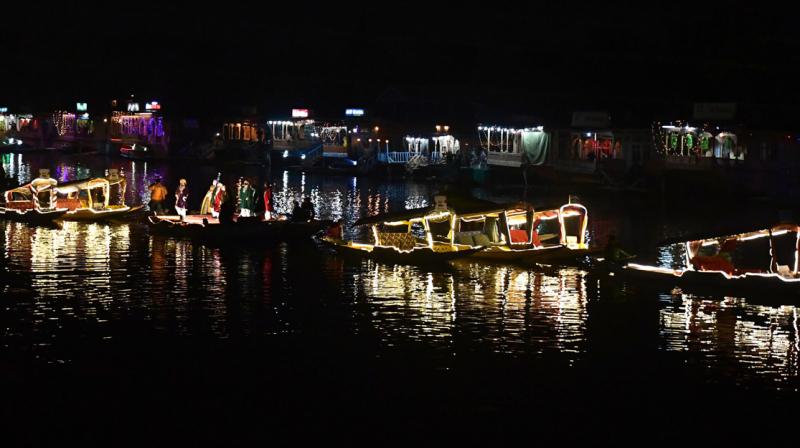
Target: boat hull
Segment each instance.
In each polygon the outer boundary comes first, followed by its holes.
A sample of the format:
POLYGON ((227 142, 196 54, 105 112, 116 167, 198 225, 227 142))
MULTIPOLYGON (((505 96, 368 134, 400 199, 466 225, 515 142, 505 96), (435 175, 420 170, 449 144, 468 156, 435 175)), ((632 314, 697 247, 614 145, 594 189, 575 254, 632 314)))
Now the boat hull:
POLYGON ((484 248, 467 248, 454 251, 437 251, 427 247, 423 248, 418 248, 408 251, 401 251, 391 247, 360 245, 354 246, 343 241, 326 238, 321 239, 327 246, 332 248, 341 255, 352 257, 368 258, 387 263, 400 264, 420 265, 444 263, 456 259, 470 256, 482 250, 484 248))
POLYGON ((546 264, 561 263, 574 263, 579 259, 591 254, 590 250, 586 248, 571 249, 565 246, 551 246, 549 247, 514 249, 505 247, 489 247, 470 256, 470 258, 494 262, 520 263, 527 264, 542 263, 546 264))
POLYGON ((54 221, 62 217, 68 210, 67 208, 43 211, 34 209, 24 210, 19 210, 10 208, 0 207, 0 219, 5 219, 39 225, 50 224, 54 221))
POLYGON ((60 218, 66 221, 73 221, 96 222, 121 218, 141 210, 144 206, 141 205, 133 207, 125 207, 102 210, 82 209, 67 212, 60 218))
POLYGON ((148 220, 151 230, 155 233, 169 236, 190 238, 217 243, 260 243, 290 241, 308 239, 327 228, 333 222, 325 221, 296 222, 286 221, 264 221, 257 218, 240 219, 236 222, 229 224, 221 224, 208 216, 209 224, 205 225, 195 222, 181 222, 176 216, 149 216, 148 220))
POLYGON ((662 289, 679 287, 683 292, 713 295, 728 295, 735 296, 744 294, 757 296, 763 299, 780 298, 800 298, 800 279, 784 279, 777 275, 768 275, 746 274, 738 276, 729 277, 720 272, 712 271, 698 271, 690 270, 684 271, 679 275, 671 272, 640 269, 627 266, 616 270, 627 280, 640 284, 662 289))

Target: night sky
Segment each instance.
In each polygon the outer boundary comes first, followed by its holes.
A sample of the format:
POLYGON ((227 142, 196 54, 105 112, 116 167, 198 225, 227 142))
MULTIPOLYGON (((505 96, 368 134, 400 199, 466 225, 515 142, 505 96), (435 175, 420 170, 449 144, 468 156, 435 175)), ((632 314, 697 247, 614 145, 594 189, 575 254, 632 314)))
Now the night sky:
POLYGON ((390 108, 389 104, 412 104, 420 113, 448 118, 468 114, 558 118, 575 110, 608 109, 618 121, 649 115, 660 116, 678 115, 690 111, 692 101, 737 101, 741 115, 762 122, 778 117, 791 124, 798 113, 797 81, 800 38, 792 17, 754 2, 718 8, 662 2, 616 9, 606 4, 578 7, 565 2, 533 2, 524 7, 496 2, 458 8, 396 2, 354 6, 293 2, 277 7, 261 3, 215 2, 209 6, 197 2, 180 5, 131 3, 96 6, 63 2, 56 6, 29 5, 6 11, 3 77, 0 102, 13 109, 36 111, 81 100, 104 103, 133 93, 141 99, 159 99, 174 113, 195 115, 238 114, 253 106, 261 114, 280 114, 292 107, 308 107, 320 114, 340 114, 345 107, 390 108))

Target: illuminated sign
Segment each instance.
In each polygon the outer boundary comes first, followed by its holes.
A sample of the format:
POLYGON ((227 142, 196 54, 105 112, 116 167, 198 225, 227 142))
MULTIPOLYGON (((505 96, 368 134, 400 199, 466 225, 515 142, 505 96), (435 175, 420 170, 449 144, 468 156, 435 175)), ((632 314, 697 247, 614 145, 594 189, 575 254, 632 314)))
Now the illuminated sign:
POLYGON ((84 112, 88 110, 87 105, 87 103, 83 102, 84 103, 79 102, 77 103, 76 104, 76 110, 80 112, 84 112))
POLYGON ((346 109, 346 116, 363 116, 365 113, 364 109, 346 109))
POLYGON ((152 111, 159 110, 161 109, 161 105, 156 101, 151 101, 153 102, 145 103, 145 110, 152 111))
POLYGON ((140 107, 139 103, 133 102, 131 102, 127 104, 127 111, 130 112, 138 112, 140 111, 140 107))
POLYGON ((87 113, 83 113, 85 114, 80 115, 79 119, 86 120, 90 119, 89 118, 89 114, 87 113))
POLYGON ((308 109, 292 109, 292 117, 295 118, 306 118, 310 115, 308 109))
POLYGON ((8 112, 8 108, 6 107, 0 107, 0 113, 6 113, 8 112))

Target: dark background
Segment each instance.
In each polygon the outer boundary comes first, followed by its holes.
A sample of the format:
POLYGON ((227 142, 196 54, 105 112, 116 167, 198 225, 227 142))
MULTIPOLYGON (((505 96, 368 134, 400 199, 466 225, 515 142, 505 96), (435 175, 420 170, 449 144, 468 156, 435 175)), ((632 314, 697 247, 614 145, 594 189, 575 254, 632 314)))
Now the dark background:
POLYGON ((343 3, 264 2, 108 3, 62 2, 54 6, 30 3, 5 6, 3 66, 0 102, 13 109, 35 111, 81 100, 96 103, 135 94, 140 99, 159 99, 173 113, 196 115, 241 113, 255 107, 260 114, 283 114, 291 107, 309 107, 319 114, 341 115, 345 107, 362 107, 385 112, 404 106, 406 115, 425 114, 448 119, 493 115, 562 119, 574 110, 591 109, 609 110, 618 123, 644 117, 686 115, 694 102, 737 102, 741 118, 758 125, 791 126, 797 113, 798 90, 791 87, 798 76, 799 39, 793 14, 753 2, 716 7, 672 2, 654 2, 616 7, 600 1, 588 6, 570 2, 482 3, 466 6, 445 6, 426 3, 384 2, 365 5, 343 3))

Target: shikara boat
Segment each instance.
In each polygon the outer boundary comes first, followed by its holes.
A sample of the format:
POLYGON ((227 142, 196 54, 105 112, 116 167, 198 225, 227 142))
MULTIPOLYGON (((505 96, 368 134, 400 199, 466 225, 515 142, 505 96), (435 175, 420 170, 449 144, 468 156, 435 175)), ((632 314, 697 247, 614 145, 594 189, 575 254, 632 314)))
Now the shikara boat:
POLYGON ((5 202, 0 206, 0 219, 7 219, 34 224, 49 224, 64 215, 68 210, 57 206, 55 189, 57 181, 49 177, 49 170, 40 170, 40 176, 27 184, 4 192, 3 198, 5 202))
POLYGON ((116 170, 110 170, 109 176, 104 178, 97 178, 74 181, 59 185, 55 189, 57 193, 57 205, 68 210, 60 219, 79 221, 101 221, 123 217, 142 209, 142 205, 132 207, 125 205, 126 180, 118 175, 116 170))
POLYGON ((584 206, 574 203, 565 204, 559 208, 536 211, 528 204, 521 203, 508 206, 495 205, 481 210, 457 210, 453 238, 456 243, 485 247, 485 249, 472 255, 472 258, 503 262, 558 264, 570 262, 591 253, 585 237, 588 220, 588 212, 584 206))
POLYGON ((208 215, 187 215, 182 221, 179 215, 151 215, 147 217, 150 228, 154 233, 171 236, 193 238, 216 243, 237 242, 259 243, 268 242, 294 241, 310 238, 319 233, 332 224, 329 220, 292 221, 288 220, 272 220, 266 221, 259 217, 241 218, 234 218, 234 222, 226 224, 208 215))
POLYGON ((800 254, 800 227, 796 224, 779 224, 769 228, 737 234, 676 243, 670 250, 683 253, 682 267, 665 267, 640 263, 629 263, 617 271, 627 278, 661 286, 678 286, 687 291, 702 293, 726 294, 733 295, 744 292, 763 295, 800 296, 800 274, 798 270, 798 258, 800 254))
POLYGON ((125 145, 119 148, 119 154, 123 157, 130 159, 139 160, 145 160, 154 158, 154 153, 148 147, 143 145, 134 144, 130 145, 131 146, 125 145))
POLYGON ((434 264, 468 256, 483 250, 483 246, 475 246, 454 242, 452 238, 452 230, 456 217, 455 211, 447 206, 445 196, 436 196, 437 202, 436 206, 373 216, 361 219, 354 224, 358 226, 363 225, 371 227, 372 243, 364 243, 334 239, 326 237, 321 240, 344 256, 358 256, 371 258, 385 262, 404 264, 434 264))

